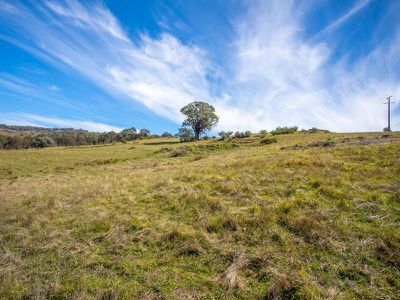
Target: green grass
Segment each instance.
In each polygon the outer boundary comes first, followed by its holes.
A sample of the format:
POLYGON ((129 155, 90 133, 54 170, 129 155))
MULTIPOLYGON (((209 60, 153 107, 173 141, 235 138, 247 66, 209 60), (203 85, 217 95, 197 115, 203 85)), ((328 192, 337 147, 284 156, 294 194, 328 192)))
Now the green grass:
POLYGON ((213 139, 194 143, 179 143, 173 139, 144 140, 134 143, 100 146, 0 151, 0 299, 160 299, 228 299, 232 298, 247 299, 399 299, 400 293, 400 133, 393 133, 385 137, 380 133, 363 134, 295 134, 276 136, 276 142, 263 142, 266 137, 254 136, 250 138, 221 141, 213 139))

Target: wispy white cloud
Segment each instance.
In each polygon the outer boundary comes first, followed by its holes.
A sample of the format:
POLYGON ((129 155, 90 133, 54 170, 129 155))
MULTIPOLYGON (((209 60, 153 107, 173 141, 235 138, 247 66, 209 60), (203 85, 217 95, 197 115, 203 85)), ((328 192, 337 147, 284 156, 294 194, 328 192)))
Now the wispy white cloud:
POLYGON ((40 116, 35 114, 21 113, 5 113, 0 115, 0 123, 4 124, 13 125, 23 125, 30 126, 49 127, 72 128, 99 132, 103 132, 114 131, 118 132, 123 129, 118 127, 102 123, 96 122, 89 120, 79 120, 59 118, 47 117, 40 116))
POLYGON ((46 2, 46 5, 38 5, 36 13, 19 4, 9 4, 6 8, 15 5, 15 9, 3 9, 2 14, 6 23, 15 34, 11 37, 5 37, 9 42, 13 42, 50 63, 64 70, 66 66, 95 82, 99 86, 113 95, 127 97, 142 104, 156 113, 175 121, 180 118, 178 108, 197 97, 209 99, 208 86, 206 75, 209 65, 204 52, 196 46, 183 44, 171 35, 164 34, 158 39, 153 39, 143 33, 136 43, 129 39, 114 16, 101 4, 87 6, 77 1, 70 0, 58 2, 46 2))
MULTIPOLYGON (((0 37, 19 46, 60 69, 80 74, 118 98, 126 97, 169 119, 180 122, 179 108, 195 99, 205 99, 215 104, 220 117, 219 129, 268 129, 280 125, 316 126, 338 131, 380 130, 385 124, 385 113, 380 100, 388 94, 400 94, 400 90, 388 62, 399 61, 399 34, 385 53, 379 44, 370 54, 351 63, 343 60, 331 62, 334 46, 318 38, 308 39, 304 36, 304 29, 307 24, 307 7, 298 10, 299 2, 295 0, 250 2, 248 11, 235 23, 236 39, 227 56, 229 74, 211 61, 206 51, 195 45, 184 43, 166 32, 156 39, 142 33, 136 41, 131 38, 108 9, 101 4, 85 4, 75 0, 55 1, 37 5, 34 11, 19 3, 5 2, 0 6, 1 23, 9 29, 10 34, 0 37), (219 76, 220 83, 214 83, 211 76, 219 76), (386 58, 388 63, 384 64, 379 56, 386 58)), ((359 2, 341 17, 323 30, 317 37, 333 32, 370 2, 366 0, 359 2)))
MULTIPOLYGON (((393 51, 398 48, 400 40, 396 38, 386 51, 379 45, 368 55, 350 63, 344 60, 332 62, 331 55, 335 51, 334 46, 322 41, 309 40, 303 33, 307 20, 306 10, 298 9, 298 1, 283 1, 258 2, 259 5, 250 7, 248 11, 237 24, 237 39, 233 59, 236 77, 231 81, 230 94, 219 110, 222 116, 220 126, 225 128, 246 127, 257 129, 263 127, 269 129, 277 125, 298 125, 302 127, 316 126, 337 131, 360 131, 381 130, 386 123, 385 111, 381 100, 389 93, 399 94, 400 89, 393 75, 396 67, 383 63, 383 58, 392 63, 400 56, 393 51)), ((353 15, 366 4, 362 3, 347 13, 336 23, 335 27, 353 15)))
POLYGON ((58 86, 54 85, 51 85, 50 87, 49 85, 49 89, 54 92, 60 92, 61 90, 58 86))
POLYGON ((337 29, 342 25, 349 19, 359 12, 371 2, 371 0, 360 0, 350 9, 343 15, 341 16, 318 33, 315 37, 316 38, 317 38, 333 31, 337 29))
POLYGON ((54 104, 65 107, 72 108, 76 108, 77 105, 74 105, 60 94, 58 94, 61 90, 58 86, 54 85, 50 85, 49 87, 44 87, 37 83, 34 83, 29 81, 7 73, 0 73, 0 94, 3 95, 3 99, 7 101, 8 96, 38 101, 45 101, 49 103, 54 104), (51 93, 48 93, 50 89, 51 93), (57 95, 54 93, 57 92, 57 95))

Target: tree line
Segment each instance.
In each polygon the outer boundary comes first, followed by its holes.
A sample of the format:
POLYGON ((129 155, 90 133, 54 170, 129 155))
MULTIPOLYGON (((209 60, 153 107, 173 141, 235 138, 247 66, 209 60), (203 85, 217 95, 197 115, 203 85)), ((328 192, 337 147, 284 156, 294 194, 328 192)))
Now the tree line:
MULTIPOLYGON (((49 128, 26 126, 22 126, 6 125, 0 124, 0 149, 12 149, 41 148, 55 146, 76 146, 106 144, 117 142, 125 142, 146 138, 155 138, 160 137, 171 138, 173 137, 178 138, 183 142, 198 140, 202 137, 207 138, 206 134, 210 129, 216 125, 219 119, 215 112, 215 108, 211 105, 205 102, 199 101, 195 101, 182 108, 181 112, 186 118, 183 123, 177 134, 173 135, 169 132, 165 132, 161 135, 153 134, 147 129, 142 129, 138 130, 134 127, 127 128, 118 133, 113 131, 101 133, 97 132, 91 132, 84 130, 78 130, 70 128, 49 128)), ((238 132, 222 131, 218 133, 221 139, 236 138, 245 138, 251 136, 251 131, 238 132)), ((278 127, 270 132, 273 135, 288 134, 296 132, 298 129, 297 125, 292 127, 278 127)), ((301 130, 305 133, 328 132, 316 128, 306 130, 301 130)), ((265 135, 269 132, 262 130, 260 134, 265 135)))
MULTIPOLYGON (((147 129, 143 129, 137 130, 133 127, 124 129, 118 133, 113 131, 101 133, 97 132, 91 132, 84 130, 77 130, 69 128, 46 128, 23 126, 14 126, 0 125, 0 128, 9 130, 0 134, 0 149, 14 149, 37 148, 41 148, 55 146, 75 146, 90 145, 107 144, 115 142, 126 142, 146 138, 153 138, 160 137, 160 135, 153 134, 147 129)), ((162 135, 164 137, 172 137, 173 135, 167 132, 162 135)))

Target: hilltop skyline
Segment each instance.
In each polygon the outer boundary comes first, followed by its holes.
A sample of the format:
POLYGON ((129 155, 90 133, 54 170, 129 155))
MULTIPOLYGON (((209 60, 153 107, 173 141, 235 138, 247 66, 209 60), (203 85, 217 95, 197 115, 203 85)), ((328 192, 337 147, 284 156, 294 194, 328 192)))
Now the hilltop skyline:
POLYGON ((396 15, 400 10, 400 1, 359 0, 355 1, 195 1, 144 1, 140 4, 129 1, 0 1, 0 123, 19 125, 80 128, 93 131, 118 131, 125 127, 147 128, 156 133, 167 131, 176 132, 183 119, 179 109, 193 100, 204 100, 214 105, 221 120, 215 130, 270 130, 278 126, 296 125, 302 128, 316 127, 340 132, 359 131, 380 131, 386 126, 387 108, 382 104, 387 96, 393 95, 392 130, 400 130, 400 21, 396 15))

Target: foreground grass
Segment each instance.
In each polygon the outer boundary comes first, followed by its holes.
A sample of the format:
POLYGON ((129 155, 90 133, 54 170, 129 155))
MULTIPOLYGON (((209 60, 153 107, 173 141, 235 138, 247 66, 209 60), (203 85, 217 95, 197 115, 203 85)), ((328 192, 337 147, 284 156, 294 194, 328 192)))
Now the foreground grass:
POLYGON ((60 299, 128 299, 265 298, 269 299, 324 298, 336 299, 353 298, 396 299, 400 298, 400 136, 397 132, 387 136, 372 134, 296 134, 277 137, 277 143, 264 142, 262 137, 228 141, 209 140, 182 145, 171 139, 148 140, 132 143, 95 147, 54 148, 0 152, 0 296, 5 299, 49 298, 60 299))

